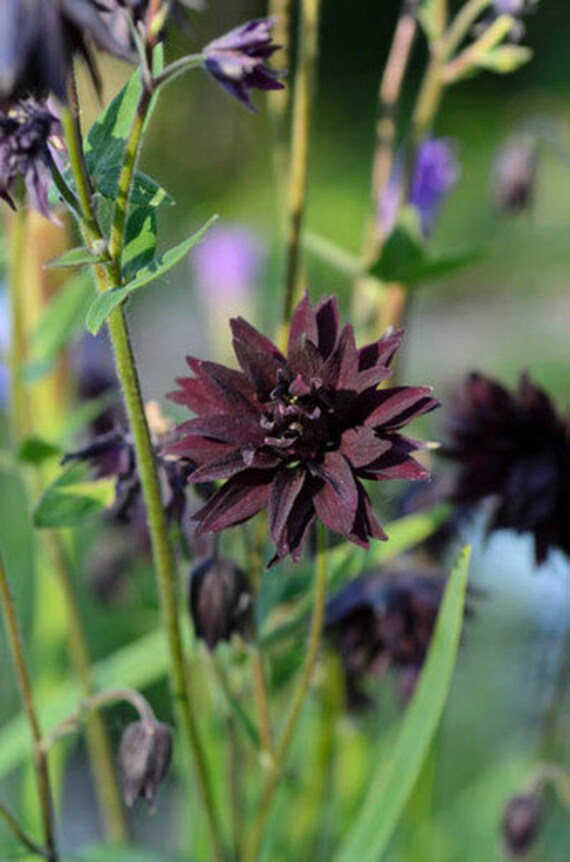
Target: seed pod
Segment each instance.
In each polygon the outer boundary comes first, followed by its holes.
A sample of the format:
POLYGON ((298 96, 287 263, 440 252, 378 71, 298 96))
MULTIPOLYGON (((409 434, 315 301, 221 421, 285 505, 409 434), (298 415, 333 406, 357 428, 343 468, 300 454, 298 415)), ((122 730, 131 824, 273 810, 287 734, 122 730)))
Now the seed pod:
POLYGON ((251 626, 252 606, 252 594, 246 574, 229 559, 210 557, 196 566, 191 573, 189 585, 189 608, 197 636, 205 641, 209 650, 214 650, 219 641, 229 641, 235 632, 246 636, 251 626))
POLYGON ((502 832, 505 851, 513 858, 523 857, 535 843, 542 823, 542 801, 536 793, 522 793, 511 798, 505 808, 502 821, 502 832))
POLYGON ((122 737, 119 754, 119 761, 125 802, 130 808, 137 799, 145 799, 149 805, 150 809, 154 809, 157 791, 169 768, 172 754, 173 734, 168 726, 160 722, 150 724, 144 721, 137 721, 127 726, 122 737))

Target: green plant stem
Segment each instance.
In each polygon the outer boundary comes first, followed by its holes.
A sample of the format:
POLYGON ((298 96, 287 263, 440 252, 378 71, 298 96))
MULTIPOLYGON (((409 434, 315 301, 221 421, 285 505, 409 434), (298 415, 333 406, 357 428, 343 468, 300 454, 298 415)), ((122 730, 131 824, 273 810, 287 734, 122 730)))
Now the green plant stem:
POLYGON ((249 838, 244 858, 245 862, 256 862, 260 852, 268 819, 275 794, 282 776, 287 756, 310 686, 316 666, 324 623, 328 572, 327 559, 327 539, 325 526, 318 524, 318 549, 316 563, 316 573, 314 593, 314 602, 305 659, 282 734, 277 746, 269 774, 266 781, 249 838))
POLYGON ((442 47, 444 60, 448 60, 461 44, 478 18, 491 4, 493 0, 469 0, 458 12, 444 37, 442 47))
MULTIPOLYGON (((178 721, 184 740, 194 755, 201 794, 204 802, 215 860, 226 858, 217 816, 207 764, 198 726, 190 705, 190 680, 183 649, 182 635, 177 611, 178 601, 174 553, 171 546, 151 438, 145 412, 135 360, 122 307, 118 307, 108 318, 108 327, 116 362, 116 366, 133 438, 138 470, 146 509, 161 606, 171 659, 170 682, 178 721)), ((134 172, 138 159, 146 117, 153 96, 145 90, 141 98, 128 140, 125 160, 121 171, 110 244, 110 251, 113 262, 109 270, 103 267, 94 268, 98 289, 103 291, 119 286, 123 235, 134 172)), ((100 239, 101 235, 93 209, 81 146, 73 148, 68 147, 71 166, 78 189, 85 231, 90 239, 100 239)), ((78 126, 67 123, 64 128, 72 133, 78 126)))
MULTIPOLYGON (((281 231, 284 227, 283 221, 284 205, 286 200, 288 159, 288 151, 287 118, 290 101, 290 89, 287 85, 283 90, 270 90, 267 94, 268 111, 272 128, 273 138, 272 152, 277 204, 278 222, 281 231)), ((291 18, 291 0, 269 0, 268 14, 275 22, 273 33, 274 44, 282 45, 285 53, 283 60, 286 69, 289 65, 289 55, 288 48, 290 40, 291 18)))
POLYGON ((283 312, 283 323, 288 324, 300 291, 301 281, 300 265, 301 261, 301 241, 306 205, 308 181, 309 146, 312 116, 314 83, 316 75, 318 52, 318 37, 320 13, 320 0, 302 0, 299 19, 299 52, 293 98, 293 111, 290 148, 291 156, 288 183, 287 224, 285 279, 285 288, 283 312))
POLYGON ((34 840, 29 837, 9 810, 0 802, 0 816, 17 840, 32 853, 45 859, 49 858, 46 849, 39 846, 34 840))
POLYGON ((362 261, 366 268, 372 265, 379 255, 383 239, 379 230, 378 207, 386 192, 393 168, 397 129, 396 111, 405 75, 408 67, 417 30, 416 16, 411 10, 408 0, 403 0, 402 11, 398 20, 389 54, 380 83, 379 94, 379 110, 376 128, 376 143, 374 155, 371 189, 371 210, 362 250, 362 261))
POLYGON ((26 356, 26 341, 24 308, 25 296, 25 268, 27 226, 28 222, 26 209, 22 206, 14 215, 11 221, 9 271, 9 281, 11 316, 10 375, 10 384, 11 401, 10 410, 13 439, 19 443, 29 431, 29 414, 23 375, 26 356))
POLYGON ((42 744, 42 737, 33 699, 32 689, 24 655, 23 645, 19 629, 14 605, 2 558, 0 556, 0 601, 2 605, 10 651, 24 709, 30 729, 33 744, 34 762, 46 850, 46 858, 51 862, 58 862, 59 855, 56 849, 52 794, 47 759, 42 744))
MULTIPOLYGON (((251 656, 255 706, 260 736, 262 754, 270 761, 273 747, 269 696, 263 656, 260 643, 258 628, 255 624, 255 635, 251 650, 251 656)), ((253 589, 257 597, 261 591, 263 563, 262 550, 265 544, 267 533, 267 521, 263 518, 259 518, 256 524, 248 554, 249 562, 249 572, 253 589)))

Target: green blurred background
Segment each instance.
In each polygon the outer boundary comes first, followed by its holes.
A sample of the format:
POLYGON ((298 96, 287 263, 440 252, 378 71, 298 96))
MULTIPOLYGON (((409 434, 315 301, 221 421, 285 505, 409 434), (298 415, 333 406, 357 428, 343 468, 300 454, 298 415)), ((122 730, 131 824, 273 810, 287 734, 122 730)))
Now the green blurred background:
MULTIPOLYGON (((434 132, 456 139, 463 176, 444 208, 434 240, 434 250, 445 254, 480 248, 484 255, 468 272, 416 290, 410 309, 404 358, 406 383, 431 383, 443 402, 464 372, 476 367, 511 384, 526 367, 565 410, 569 406, 570 242, 570 11, 567 0, 545 0, 527 20, 526 43, 536 52, 531 63, 512 76, 483 75, 454 87, 445 98, 434 132), (536 200, 531 210, 515 218, 496 214, 490 200, 491 169, 498 147, 511 132, 531 121, 547 131, 541 146, 536 200)), ((394 859, 415 862, 487 862, 501 858, 498 828, 501 805, 519 787, 544 740, 544 731, 568 648, 565 640, 570 620, 570 571, 559 556, 538 572, 532 569, 529 542, 502 534, 483 545, 476 524, 467 531, 476 546, 471 580, 485 591, 465 635, 449 710, 438 740, 433 788, 435 814, 426 822, 412 811, 394 846, 394 859)), ((258 284, 258 322, 272 329, 278 320, 282 263, 278 234, 279 216, 271 158, 272 132, 260 93, 254 97, 261 111, 251 116, 205 76, 195 73, 170 86, 158 109, 143 157, 143 167, 173 194, 178 206, 161 214, 162 236, 172 245, 217 211, 223 224, 248 226, 264 249, 264 270, 258 284)), ((308 226, 348 250, 357 253, 368 207, 377 87, 399 7, 397 0, 323 0, 322 40, 311 163, 308 226)), ((137 298, 129 312, 146 397, 161 399, 183 367, 185 352, 218 355, 226 348, 204 337, 191 260, 169 275, 168 280, 137 298)), ((16 583, 26 631, 30 632, 33 545, 23 526, 25 504, 21 485, 3 474, 0 498, 0 530, 8 561, 28 549, 16 583)), ((138 601, 114 610, 89 611, 90 640, 98 657, 152 626, 156 600, 144 573, 137 583, 138 601)), ((237 0, 210 0, 208 12, 192 16, 189 34, 176 33, 170 52, 192 51, 241 21, 265 13, 264 4, 237 0)), ((362 722, 372 738, 381 734, 394 715, 387 681, 380 682, 378 709, 361 722, 347 718, 338 734, 351 757, 343 767, 345 781, 356 781, 372 754, 359 737, 362 722)), ((70 845, 96 835, 96 819, 90 815, 89 792, 78 804, 82 763, 80 751, 66 779, 70 845)), ((552 799, 543 838, 534 858, 554 862, 570 860, 570 828, 559 805, 552 799)), ((556 720, 548 742, 556 758, 570 765, 570 704, 566 687, 556 706, 556 720)), ((310 256, 306 260, 312 296, 336 291, 346 300, 348 281, 310 256)), ((401 106, 402 131, 424 66, 425 55, 420 39, 401 106)), ((163 847, 169 796, 165 795, 152 828, 141 821, 139 828, 150 846, 163 847)), ((0 680, 0 718, 12 715, 17 705, 4 652, 0 680)), ((104 66, 106 94, 113 94, 128 72, 108 60, 104 66)), ((46 628, 57 627, 57 613, 47 594, 39 612, 46 628)), ((435 415, 426 428, 434 440, 441 437, 441 415, 435 415)), ((98 107, 86 90, 85 117, 95 117, 98 107)), ((52 657, 56 666, 64 664, 60 653, 52 657)), ((294 49, 286 62, 294 65, 294 49)))

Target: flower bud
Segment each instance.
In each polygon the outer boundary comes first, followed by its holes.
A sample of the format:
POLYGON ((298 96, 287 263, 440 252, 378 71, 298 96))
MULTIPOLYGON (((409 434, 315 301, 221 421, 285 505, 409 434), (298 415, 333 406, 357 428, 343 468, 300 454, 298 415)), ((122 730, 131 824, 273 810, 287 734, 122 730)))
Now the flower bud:
POLYGON ((167 772, 171 761, 173 737, 171 729, 161 722, 149 723, 145 721, 139 721, 129 724, 123 734, 120 747, 119 756, 124 799, 129 808, 137 799, 145 799, 152 811, 154 807, 157 791, 167 772))
POLYGON ((536 185, 537 163, 537 148, 535 139, 524 135, 516 134, 508 138, 497 157, 493 171, 492 190, 494 204, 499 211, 506 213, 515 213, 526 209, 533 203, 536 185))
POLYGON ((542 803, 540 797, 534 793, 522 793, 511 798, 505 808, 502 821, 502 833, 505 850, 512 857, 518 858, 525 855, 535 842, 542 823, 542 803))
POLYGON ((229 559, 211 557, 200 563, 191 571, 189 587, 189 607, 197 637, 203 639, 210 650, 214 650, 219 641, 229 641, 234 633, 246 635, 251 625, 252 607, 252 594, 246 574, 229 559))

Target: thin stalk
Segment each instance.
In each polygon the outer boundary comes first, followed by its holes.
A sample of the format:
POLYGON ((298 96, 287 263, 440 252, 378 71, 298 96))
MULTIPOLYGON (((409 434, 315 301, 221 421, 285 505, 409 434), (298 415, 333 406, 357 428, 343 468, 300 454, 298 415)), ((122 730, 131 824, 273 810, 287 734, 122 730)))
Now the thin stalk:
MULTIPOLYGON (((109 316, 108 327, 116 362, 116 366, 133 438, 138 470, 146 509, 154 563, 157 577, 161 608, 168 641, 171 660, 170 676, 172 693, 179 723, 185 742, 193 752, 197 770, 199 786, 205 807, 215 859, 223 859, 225 855, 207 764, 199 729, 190 705, 190 684, 188 668, 185 661, 181 629, 177 610, 178 606, 175 559, 171 546, 151 438, 144 408, 138 373, 123 310, 120 306, 109 316)), ((134 172, 138 159, 146 117, 152 100, 152 94, 145 90, 140 101, 127 144, 127 154, 121 171, 110 242, 110 251, 113 262, 110 272, 101 266, 94 269, 99 290, 103 291, 119 285, 124 229, 134 172)), ((88 234, 94 229, 90 239, 101 237, 95 216, 90 195, 85 193, 88 183, 81 147, 68 147, 71 166, 77 186, 84 186, 80 198, 85 229, 88 234)))
MULTIPOLYGON (((279 228, 283 227, 283 206, 286 200, 288 155, 287 115, 290 103, 290 88, 286 87, 281 90, 269 90, 267 96, 268 111, 273 135, 273 145, 272 150, 274 175, 277 193, 276 198, 278 208, 279 228)), ((285 53, 284 66, 288 68, 289 60, 288 54, 289 36, 291 25, 291 0, 269 0, 268 12, 270 17, 275 21, 273 32, 274 43, 282 46, 285 53)))
POLYGON ((49 859, 46 849, 37 844, 35 841, 28 836, 16 819, 6 807, 0 802, 0 817, 12 833, 16 839, 32 853, 45 859, 49 859))
POLYGON ((291 744, 313 677, 318 657, 325 617, 326 592, 328 572, 327 559, 327 542, 326 529, 322 524, 318 526, 318 547, 316 563, 316 573, 313 610, 305 658, 282 735, 277 746, 270 772, 266 781, 249 838, 244 858, 245 862, 256 862, 260 852, 270 811, 284 768, 291 744))
POLYGON ((313 106, 313 91, 317 65, 318 51, 318 38, 320 11, 320 0, 302 0, 300 12, 299 29, 299 54, 295 78, 290 150, 291 158, 288 183, 287 224, 285 281, 285 291, 283 311, 283 323, 288 323, 300 291, 301 279, 301 240, 305 213, 308 181, 309 146, 313 106))
POLYGON ((0 597, 13 664, 24 709, 31 732, 38 793, 46 848, 46 858, 51 862, 59 862, 59 856, 56 846, 52 794, 47 759, 42 744, 42 737, 34 703, 31 684, 24 655, 23 645, 13 601, 2 558, 0 557, 0 597))
POLYGON ((408 0, 403 0, 402 11, 398 20, 394 36, 379 88, 379 111, 376 128, 376 143, 374 155, 372 178, 371 211, 362 250, 362 259, 365 267, 369 267, 378 258, 383 240, 380 231, 380 225, 378 217, 378 206, 385 194, 391 177, 394 162, 397 127, 396 111, 417 31, 417 21, 408 0))
POLYGON ((273 747, 270 716, 269 699, 264 665, 263 660, 258 644, 257 643, 252 646, 252 666, 254 686, 254 696, 259 727, 262 754, 271 762, 273 747))
POLYGON ((493 0, 469 0, 458 12, 455 18, 451 24, 444 38, 442 47, 445 60, 449 59, 461 44, 478 18, 491 4, 493 0))

